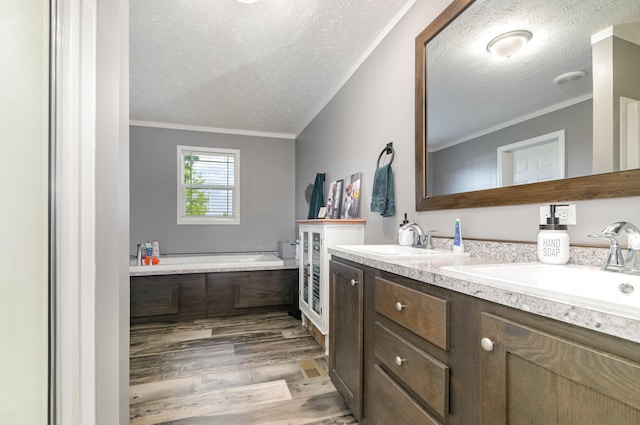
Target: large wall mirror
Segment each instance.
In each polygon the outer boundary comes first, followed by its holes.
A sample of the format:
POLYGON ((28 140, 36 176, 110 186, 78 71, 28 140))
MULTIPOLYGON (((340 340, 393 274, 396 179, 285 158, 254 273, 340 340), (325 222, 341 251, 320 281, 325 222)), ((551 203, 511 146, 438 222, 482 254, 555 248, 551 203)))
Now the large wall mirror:
POLYGON ((443 209, 567 201, 640 195, 640 3, 636 0, 576 0, 538 2, 534 0, 455 0, 416 39, 416 210, 421 211, 443 209), (519 45, 523 48, 517 52, 510 49, 519 45), (515 38, 507 39, 510 32, 515 38))

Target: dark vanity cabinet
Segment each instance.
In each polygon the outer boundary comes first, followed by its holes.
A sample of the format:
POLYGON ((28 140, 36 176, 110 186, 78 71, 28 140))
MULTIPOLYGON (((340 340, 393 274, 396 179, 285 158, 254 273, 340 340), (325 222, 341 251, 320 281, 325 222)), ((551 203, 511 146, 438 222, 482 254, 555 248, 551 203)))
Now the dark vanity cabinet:
POLYGON ((473 341, 466 338, 470 329, 472 333, 477 327, 477 322, 467 326, 460 316, 467 313, 472 299, 467 297, 335 257, 331 263, 331 303, 330 329, 335 333, 330 345, 330 377, 361 424, 391 425, 452 424, 466 425, 474 423, 479 416, 478 372, 470 366, 478 352, 473 341), (363 398, 361 415, 357 409, 361 404, 351 402, 359 395, 363 398), (472 357, 466 358, 461 354, 470 352, 472 357), (353 351, 362 345, 362 353, 353 351), (353 303, 361 298, 360 307, 353 303), (360 282, 364 282, 363 287, 357 288, 360 282), (455 322, 463 325, 456 328, 455 322), (357 282, 352 287, 352 279, 357 282))
POLYGON ((640 425, 640 344, 501 305, 362 265, 334 256, 331 263, 331 326, 330 365, 332 380, 362 425, 496 425, 519 424, 570 425, 640 425))
POLYGON ((382 420, 386 413, 394 410, 394 406, 403 406, 397 413, 412 412, 409 417, 416 418, 407 423, 418 423, 441 424, 438 420, 419 406, 425 405, 434 410, 441 417, 449 416, 449 366, 426 351, 425 346, 432 345, 445 352, 449 349, 449 304, 448 300, 432 296, 394 282, 386 278, 376 277, 374 281, 375 312, 373 350, 375 359, 374 374, 374 381, 387 382, 392 385, 384 385, 384 391, 380 391, 381 386, 374 385, 372 409, 373 423, 387 424, 389 420, 382 420))
POLYGON ((363 338, 364 324, 363 320, 364 300, 363 296, 364 280, 364 273, 362 269, 339 262, 330 261, 330 313, 329 322, 330 326, 329 337, 329 373, 332 381, 344 399, 346 404, 358 420, 362 418, 363 352, 363 338))
POLYGON ((485 312, 481 314, 481 340, 482 424, 493 424, 597 425, 604 424, 627 425, 640 424, 640 348, 637 344, 541 319, 532 320, 525 314, 505 309, 496 314, 485 312), (524 318, 529 324, 521 323, 524 318))
POLYGON ((374 328, 369 342, 365 341, 365 349, 372 350, 370 377, 365 376, 369 424, 392 424, 394 419, 400 418, 403 424, 465 425, 478 423, 479 411, 479 372, 477 368, 479 352, 475 338, 479 325, 473 318, 477 311, 477 304, 473 298, 468 296, 382 271, 376 271, 370 295, 373 299, 371 321, 365 325, 374 328))

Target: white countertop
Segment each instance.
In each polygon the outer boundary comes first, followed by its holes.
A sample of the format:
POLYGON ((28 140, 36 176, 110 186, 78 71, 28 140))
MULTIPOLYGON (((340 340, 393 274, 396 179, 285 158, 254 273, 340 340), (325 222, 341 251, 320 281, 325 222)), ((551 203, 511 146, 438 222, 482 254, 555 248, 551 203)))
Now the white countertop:
POLYGON ((461 293, 563 322, 640 343, 640 320, 616 315, 603 310, 578 306, 548 298, 495 287, 488 283, 471 282, 448 276, 446 271, 440 269, 445 266, 475 264, 495 264, 497 260, 475 256, 454 258, 415 259, 383 259, 379 257, 330 247, 329 253, 336 256, 367 266, 461 293))
POLYGON ((298 269, 298 261, 293 259, 284 259, 282 265, 267 265, 247 263, 225 264, 190 264, 184 265, 176 264, 169 267, 164 267, 164 263, 161 262, 162 266, 135 266, 130 263, 129 272, 130 277, 154 276, 167 275, 192 274, 206 273, 229 272, 256 271, 273 270, 298 269))

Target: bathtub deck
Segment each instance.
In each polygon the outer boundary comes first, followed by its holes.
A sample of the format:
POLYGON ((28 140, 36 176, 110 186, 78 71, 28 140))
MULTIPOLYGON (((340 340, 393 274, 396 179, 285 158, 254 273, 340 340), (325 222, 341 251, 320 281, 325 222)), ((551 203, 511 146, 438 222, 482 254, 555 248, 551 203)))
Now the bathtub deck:
POLYGON ((311 424, 320 425, 357 424, 329 379, 327 360, 322 350, 299 321, 284 313, 269 313, 188 321, 174 324, 154 323, 132 326, 130 342, 130 425, 172 424, 177 425, 210 425, 311 424))
POLYGON ((252 254, 220 255, 161 257, 158 265, 135 266, 132 259, 129 268, 129 272, 130 276, 154 276, 183 274, 250 271, 296 269, 299 267, 296 259, 282 259, 271 253, 257 253, 252 254))

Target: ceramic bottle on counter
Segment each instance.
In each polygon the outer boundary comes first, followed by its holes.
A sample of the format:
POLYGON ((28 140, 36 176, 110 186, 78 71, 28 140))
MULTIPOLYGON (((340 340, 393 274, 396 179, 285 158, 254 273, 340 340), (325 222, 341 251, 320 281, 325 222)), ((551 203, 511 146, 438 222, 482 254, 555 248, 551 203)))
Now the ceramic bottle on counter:
POLYGON ((405 246, 409 246, 413 245, 414 241, 414 232, 410 229, 403 229, 402 226, 409 223, 407 217, 407 213, 405 213, 403 222, 399 225, 398 234, 398 244, 405 246))
POLYGON ((559 224, 559 219, 556 215, 556 205, 551 203, 550 207, 549 216, 546 220, 548 223, 539 225, 540 231, 537 238, 538 250, 538 258, 540 262, 548 264, 566 264, 569 259, 569 235, 567 231, 567 226, 559 224))

